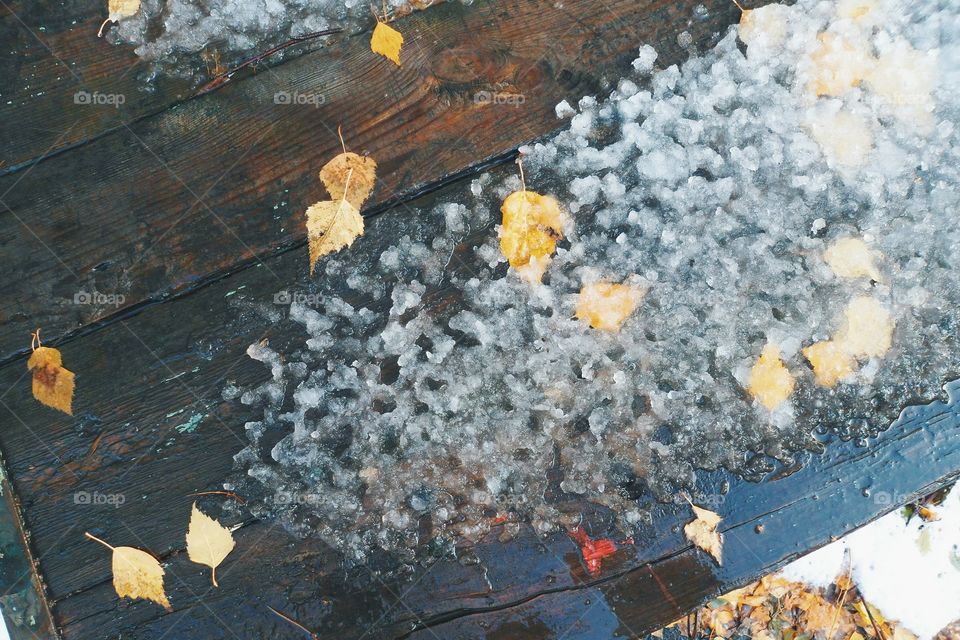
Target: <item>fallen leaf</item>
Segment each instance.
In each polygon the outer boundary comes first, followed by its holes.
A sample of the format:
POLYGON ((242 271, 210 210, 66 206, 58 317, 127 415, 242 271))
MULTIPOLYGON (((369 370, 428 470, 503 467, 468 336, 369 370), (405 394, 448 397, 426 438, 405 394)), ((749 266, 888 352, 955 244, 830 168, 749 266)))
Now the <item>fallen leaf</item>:
POLYGON ((685 525, 684 532, 687 539, 695 545, 715 558, 717 564, 722 565, 722 534, 716 530, 722 519, 718 514, 709 510, 697 506, 688 500, 697 518, 685 525))
POLYGON ((363 203, 370 195, 375 185, 377 164, 372 158, 361 156, 355 153, 344 151, 325 164, 318 175, 334 201, 345 199, 357 209, 361 208, 363 203))
POLYGON ((501 205, 502 222, 499 234, 501 251, 508 260, 511 266, 532 282, 539 282, 546 267, 556 247, 557 239, 562 238, 565 219, 558 202, 554 198, 523 189, 510 194, 501 205), (524 272, 523 268, 528 267, 533 261, 533 269, 524 272))
POLYGON ((876 65, 866 74, 864 81, 868 89, 877 96, 890 112, 902 122, 914 126, 924 132, 929 131, 935 123, 934 113, 935 103, 933 92, 938 80, 938 62, 936 53, 924 52, 915 49, 905 42, 899 42, 881 55, 876 65))
POLYGON ((747 9, 742 11, 738 29, 738 35, 741 41, 749 46, 762 44, 766 47, 773 48, 782 46, 788 32, 787 12, 785 6, 777 3, 773 3, 756 9, 747 9))
MULTIPOLYGON (((314 204, 306 211, 310 258, 310 271, 312 275, 317 260, 323 256, 351 245, 356 238, 363 234, 364 226, 363 219, 357 208, 344 198, 338 201, 323 201, 314 204)), ((344 184, 344 193, 350 193, 351 170, 344 184)))
POLYGON ((115 547, 86 532, 86 537, 99 543, 113 551, 112 562, 113 583, 118 597, 128 597, 132 599, 142 598, 150 600, 165 607, 169 611, 173 610, 165 594, 163 583, 164 570, 158 561, 151 555, 141 550, 130 547, 115 547))
POLYGON ((810 90, 818 96, 839 96, 859 85, 875 66, 876 62, 870 52, 868 44, 861 39, 854 39, 831 32, 824 32, 818 35, 818 46, 809 56, 813 75, 810 81, 810 90))
POLYGON ((596 282, 582 286, 580 290, 576 307, 576 317, 596 329, 611 331, 618 331, 621 325, 633 312, 646 294, 646 289, 630 284, 617 284, 605 282, 596 282))
POLYGON ((569 534, 580 547, 582 555, 590 573, 596 573, 600 571, 602 559, 614 554, 617 550, 616 543, 612 540, 607 538, 591 539, 584 529, 579 526, 569 531, 569 534))
POLYGON ((370 41, 370 47, 373 52, 381 55, 389 59, 400 67, 400 52, 404 39, 401 33, 387 24, 378 19, 370 41))
POLYGON ((102 23, 98 32, 98 37, 102 36, 103 29, 106 24, 110 22, 117 22, 122 19, 132 16, 138 12, 141 4, 140 0, 108 0, 108 18, 102 23))
POLYGON ((838 16, 845 19, 849 19, 857 22, 868 21, 872 21, 873 16, 877 15, 879 8, 876 0, 839 0, 836 11, 838 16))
POLYGON ((901 625, 898 625, 894 628, 892 636, 892 640, 917 640, 917 636, 909 630, 901 625))
POLYGON ((187 550, 189 559, 193 562, 210 566, 212 570, 211 578, 213 586, 218 587, 216 576, 216 568, 234 548, 235 542, 230 531, 200 511, 194 502, 186 540, 187 550))
POLYGON ((863 628, 870 637, 878 637, 878 631, 881 640, 890 640, 891 636, 891 631, 885 619, 877 608, 872 605, 864 603, 862 599, 852 604, 859 616, 859 626, 863 628))
POLYGON ((836 241, 825 251, 823 256, 825 261, 837 276, 848 278, 868 277, 875 281, 880 281, 881 277, 874 263, 874 255, 865 242, 858 238, 844 238, 836 241))
POLYGON ((784 365, 780 357, 780 347, 774 344, 766 344, 763 349, 757 361, 751 370, 748 391, 765 407, 770 411, 774 410, 784 402, 793 391, 795 384, 794 377, 784 365))
POLYGON ((837 339, 850 354, 857 357, 881 357, 891 348, 894 321, 889 311, 877 300, 869 296, 860 296, 853 299, 848 305, 845 311, 846 324, 837 339))
POLYGON ((856 371, 856 361, 843 345, 835 341, 821 341, 803 349, 802 352, 813 368, 815 379, 818 384, 825 387, 832 387, 839 381, 849 377, 856 371))
POLYGON ((43 404, 72 415, 72 398, 74 390, 74 373, 66 369, 62 365, 61 353, 56 349, 48 347, 38 346, 32 353, 27 363, 28 370, 32 371, 32 391, 35 398, 43 404))
POLYGON ((863 117, 843 111, 833 113, 829 108, 823 107, 814 111, 810 123, 810 130, 813 137, 820 146, 829 161, 847 167, 856 167, 865 163, 873 148, 873 135, 870 127, 863 117))
POLYGON ((112 21, 117 21, 123 18, 129 17, 137 13, 141 4, 140 0, 109 0, 108 5, 109 19, 112 21))
POLYGON ((351 245, 355 238, 363 234, 364 225, 362 217, 357 209, 345 199, 338 202, 328 201, 317 202, 306 211, 311 268, 312 275, 317 260, 323 256, 351 245))

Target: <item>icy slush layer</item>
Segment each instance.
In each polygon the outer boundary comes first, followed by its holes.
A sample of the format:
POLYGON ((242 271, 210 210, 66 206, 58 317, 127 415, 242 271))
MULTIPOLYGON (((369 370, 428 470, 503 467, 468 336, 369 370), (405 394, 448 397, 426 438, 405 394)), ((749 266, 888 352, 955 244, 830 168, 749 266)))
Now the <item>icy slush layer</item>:
POLYGON ((938 397, 943 382, 960 372, 958 257, 958 86, 960 17, 955 2, 928 2, 919 7, 879 2, 880 20, 855 23, 836 17, 834 4, 805 1, 780 10, 786 26, 778 46, 739 50, 735 28, 706 55, 653 73, 654 53, 648 46, 608 100, 582 99, 563 133, 523 150, 527 186, 558 198, 576 221, 538 287, 508 271, 495 235, 501 201, 521 183, 485 174, 471 184, 468 199, 401 216, 418 224, 404 226, 388 215, 372 219, 367 238, 397 237, 395 245, 381 252, 366 238, 320 265, 308 303, 291 305, 289 317, 306 331, 303 347, 278 353, 254 344, 249 354, 272 368, 272 380, 243 394, 242 402, 264 406, 264 420, 247 425, 251 445, 236 456, 240 487, 258 514, 278 517, 299 535, 325 535, 354 557, 372 545, 408 550, 428 536, 476 538, 499 516, 532 523, 542 533, 577 521, 570 498, 586 499, 613 508, 622 527, 645 526, 650 494, 664 500, 694 486, 697 469, 725 468, 758 479, 776 462, 792 464, 798 451, 820 447, 813 433, 830 431, 861 444, 891 423, 905 403, 938 397), (921 102, 929 118, 910 120, 898 104, 861 85, 834 98, 810 93, 810 56, 825 29, 859 33, 870 56, 909 46, 934 65, 936 81, 921 102), (855 375, 828 389, 817 385, 800 349, 838 334, 847 304, 859 295, 878 300, 896 321, 892 349, 882 357, 860 358, 855 375), (649 289, 641 305, 616 333, 594 330, 574 318, 577 291, 598 279, 620 282, 631 275, 649 289), (774 343, 797 382, 792 397, 771 413, 746 392, 750 369, 767 343, 774 343), (859 237, 874 251, 881 280, 837 277, 822 255, 838 238, 859 237), (838 162, 829 135, 819 141, 815 125, 838 114, 855 118, 871 136, 859 163, 838 162))

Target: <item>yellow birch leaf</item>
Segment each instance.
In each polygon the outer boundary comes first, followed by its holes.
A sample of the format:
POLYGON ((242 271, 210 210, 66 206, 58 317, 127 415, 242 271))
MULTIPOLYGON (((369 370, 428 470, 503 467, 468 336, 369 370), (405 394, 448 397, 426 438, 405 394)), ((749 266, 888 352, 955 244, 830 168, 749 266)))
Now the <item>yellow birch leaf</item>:
POLYGON ((102 544, 113 551, 112 562, 113 583, 118 597, 128 597, 132 599, 147 599, 159 604, 171 612, 172 608, 165 594, 163 582, 164 570, 157 559, 144 551, 130 547, 114 547, 89 533, 85 533, 86 537, 102 544))
POLYGON ((811 133, 829 161, 847 167, 855 167, 864 164, 873 150, 873 136, 870 126, 862 117, 843 111, 831 114, 825 109, 818 109, 809 125, 811 133))
POLYGON ((377 20, 377 24, 373 32, 370 43, 370 47, 373 52, 381 55, 389 59, 400 67, 400 52, 404 39, 401 33, 384 22, 377 20))
POLYGON ((617 284, 605 282, 597 282, 583 286, 579 293, 576 309, 576 317, 596 329, 611 331, 618 331, 621 325, 633 312, 644 297, 646 290, 640 287, 627 284, 617 284))
POLYGON ((533 282, 539 282, 551 256, 555 250, 557 238, 561 238, 565 219, 558 202, 554 198, 530 191, 522 190, 510 194, 501 205, 502 222, 499 234, 501 251, 512 267, 533 282), (535 258, 537 262, 534 269, 523 271, 535 258))
POLYGON ((880 11, 876 0, 840 0, 837 5, 837 13, 838 17, 852 20, 858 22, 867 20, 880 11))
POLYGON ((833 387, 837 382, 850 376, 856 371, 856 363, 854 359, 841 343, 834 341, 823 341, 811 345, 803 349, 803 353, 813 368, 815 379, 820 386, 833 387))
POLYGON ((865 41, 855 41, 843 36, 829 32, 819 34, 817 49, 809 56, 813 69, 813 76, 810 82, 810 90, 818 96, 840 96, 852 88, 860 85, 865 76, 869 74, 876 64, 865 41))
POLYGON ((851 301, 845 311, 846 325, 838 339, 850 354, 857 357, 881 357, 891 348, 894 321, 889 311, 878 301, 868 296, 859 296, 851 301))
POLYGON ((906 628, 898 624, 893 630, 892 640, 917 640, 917 636, 910 631, 906 628))
POLYGON ((35 398, 43 404, 72 415, 72 398, 74 390, 74 374, 62 366, 61 354, 57 349, 40 346, 35 349, 28 360, 27 367, 32 373, 32 391, 35 398))
POLYGON ((758 44, 762 42, 766 46, 772 48, 782 46, 788 34, 788 25, 786 7, 777 3, 773 3, 753 10, 747 9, 742 11, 738 29, 738 35, 741 41, 748 45, 758 44))
POLYGON ((352 152, 344 152, 336 156, 323 166, 319 174, 321 180, 334 201, 345 199, 356 208, 360 209, 363 203, 370 195, 375 185, 377 164, 372 158, 361 156, 352 152))
POLYGON ((129 17, 137 13, 141 4, 140 0, 109 0, 108 4, 109 20, 115 22, 123 18, 129 17))
POLYGON ((230 531, 200 511, 194 502, 186 540, 187 550, 189 559, 193 562, 210 566, 212 570, 211 578, 213 586, 218 587, 216 576, 216 568, 234 548, 235 542, 230 531))
POLYGON ((774 344, 767 344, 751 370, 748 389, 751 395, 770 411, 774 410, 788 398, 794 389, 795 384, 794 377, 784 365, 780 357, 780 348, 774 344))
POLYGON ((858 238, 843 238, 838 240, 825 250, 823 258, 837 276, 848 278, 868 277, 875 281, 881 281, 881 276, 874 263, 874 257, 873 253, 864 241, 858 238))
POLYGON ((716 530, 722 519, 717 513, 690 504, 697 518, 685 525, 684 530, 685 535, 689 541, 699 548, 711 555, 719 565, 722 565, 722 534, 716 530))

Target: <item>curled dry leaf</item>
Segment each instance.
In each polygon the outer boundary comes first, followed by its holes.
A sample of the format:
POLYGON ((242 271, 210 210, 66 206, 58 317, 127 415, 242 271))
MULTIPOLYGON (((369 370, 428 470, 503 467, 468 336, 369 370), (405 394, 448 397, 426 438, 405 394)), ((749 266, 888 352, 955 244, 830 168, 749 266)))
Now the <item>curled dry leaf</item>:
POLYGON ((780 358, 780 347, 774 344, 766 344, 751 371, 748 390, 753 397, 769 410, 773 411, 789 397, 794 390, 795 380, 780 358))
POLYGON ((377 163, 371 158, 345 151, 326 163, 319 173, 319 177, 334 201, 345 199, 357 209, 360 209, 373 190, 376 178, 377 163))
POLYGON ((610 331, 617 331, 625 320, 630 316, 642 300, 646 292, 644 288, 628 284, 617 284, 606 282, 597 282, 583 286, 579 294, 575 312, 577 318, 589 324, 592 328, 610 331))
POLYGON ((32 373, 32 391, 35 398, 43 404, 72 415, 72 398, 74 390, 74 373, 66 369, 62 365, 61 353, 56 349, 48 347, 39 346, 33 352, 27 362, 27 367, 32 373))
POLYGON ((211 567, 212 571, 211 578, 213 586, 219 586, 216 579, 216 568, 234 548, 235 542, 230 531, 217 521, 201 512, 194 503, 192 509, 191 518, 186 536, 186 543, 188 555, 191 561, 211 567))
POLYGON ((554 198, 525 190, 511 193, 504 201, 501 207, 502 223, 499 234, 501 251, 514 269, 531 282, 539 282, 556 247, 557 239, 562 238, 565 219, 558 202, 554 198))
POLYGON ((172 608, 165 594, 163 582, 164 570, 158 561, 148 553, 131 547, 114 547, 89 533, 85 533, 86 537, 103 545, 113 551, 112 562, 113 583, 118 596, 123 597, 148 599, 171 611, 172 608))
POLYGON ((378 19, 371 38, 370 47, 373 52, 382 55, 400 66, 400 52, 404 39, 401 33, 387 24, 378 19))
POLYGON ((722 565, 722 535, 717 528, 722 519, 717 513, 697 506, 690 502, 691 507, 696 517, 694 520, 685 525, 684 532, 688 540, 696 546, 712 556, 718 564, 722 565))

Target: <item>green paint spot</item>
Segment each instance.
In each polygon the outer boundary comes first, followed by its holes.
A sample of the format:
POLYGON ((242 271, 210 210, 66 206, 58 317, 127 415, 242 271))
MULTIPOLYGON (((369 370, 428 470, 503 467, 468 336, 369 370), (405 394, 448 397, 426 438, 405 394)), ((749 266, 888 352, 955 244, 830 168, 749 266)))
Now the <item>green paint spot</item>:
POLYGON ((197 413, 192 415, 188 421, 176 427, 176 430, 181 433, 193 433, 206 416, 207 415, 197 413))

